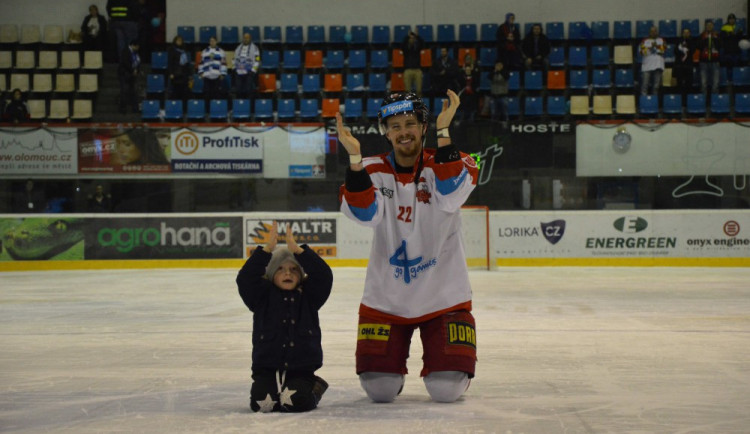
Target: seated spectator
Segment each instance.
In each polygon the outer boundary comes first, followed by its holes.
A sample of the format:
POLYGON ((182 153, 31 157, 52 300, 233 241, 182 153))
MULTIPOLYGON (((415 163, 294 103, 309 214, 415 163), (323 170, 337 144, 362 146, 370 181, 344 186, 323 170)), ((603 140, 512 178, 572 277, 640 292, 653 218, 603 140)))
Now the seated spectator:
POLYGON ((458 85, 457 81, 460 71, 456 61, 448 54, 448 49, 444 47, 440 49, 440 57, 434 62, 430 71, 431 81, 435 96, 444 97, 448 89, 458 91, 458 85))
POLYGON ((4 117, 9 121, 16 124, 27 121, 29 115, 27 105, 23 99, 23 95, 20 89, 17 88, 12 91, 12 98, 5 108, 4 117))
POLYGON ((548 57, 551 49, 549 40, 542 32, 542 26, 539 24, 534 24, 532 28, 523 41, 521 48, 525 69, 541 69, 547 72, 549 64, 548 57))
POLYGON ((89 14, 85 17, 81 26, 81 32, 83 39, 83 49, 88 50, 103 51, 107 45, 107 22, 105 18, 99 14, 98 7, 93 3, 89 8, 89 14))
POLYGON ((498 59, 505 65, 505 68, 512 71, 521 69, 522 61, 521 50, 520 45, 521 41, 520 34, 518 27, 515 23, 515 15, 512 13, 507 13, 505 22, 498 27, 496 34, 498 59))

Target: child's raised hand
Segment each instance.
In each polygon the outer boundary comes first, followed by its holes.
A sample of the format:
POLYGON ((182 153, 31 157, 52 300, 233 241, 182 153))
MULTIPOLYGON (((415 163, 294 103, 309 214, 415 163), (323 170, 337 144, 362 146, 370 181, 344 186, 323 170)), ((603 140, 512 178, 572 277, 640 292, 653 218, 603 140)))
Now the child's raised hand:
POLYGON ((288 248, 291 252, 295 254, 299 254, 303 252, 303 250, 296 242, 292 229, 291 225, 289 225, 286 232, 285 236, 285 240, 288 248))
POLYGON ((269 233, 268 237, 268 244, 262 249, 268 253, 272 253, 276 246, 278 241, 278 226, 277 221, 273 220, 272 227, 269 233))

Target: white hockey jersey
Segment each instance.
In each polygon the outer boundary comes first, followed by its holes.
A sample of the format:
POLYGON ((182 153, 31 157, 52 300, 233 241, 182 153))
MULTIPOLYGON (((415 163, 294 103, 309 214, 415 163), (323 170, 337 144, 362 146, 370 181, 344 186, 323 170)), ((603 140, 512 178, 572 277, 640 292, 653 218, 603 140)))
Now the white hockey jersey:
POLYGON ((478 172, 475 162, 468 154, 461 153, 461 160, 438 164, 434 161, 435 150, 423 150, 423 166, 418 183, 414 183, 414 173, 396 173, 393 153, 366 158, 362 161, 374 186, 362 192, 350 192, 343 187, 341 210, 346 216, 363 225, 375 228, 360 311, 361 315, 394 323, 406 324, 421 322, 455 310, 471 310, 471 291, 462 239, 460 209, 476 185, 478 172))

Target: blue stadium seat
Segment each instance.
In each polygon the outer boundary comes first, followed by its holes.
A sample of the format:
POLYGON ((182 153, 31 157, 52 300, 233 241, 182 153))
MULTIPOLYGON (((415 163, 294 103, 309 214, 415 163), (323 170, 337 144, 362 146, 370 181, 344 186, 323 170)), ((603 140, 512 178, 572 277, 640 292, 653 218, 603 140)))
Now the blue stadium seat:
POLYGON ((750 93, 736 93, 735 96, 735 113, 740 114, 750 114, 750 93))
POLYGON ((158 120, 160 113, 159 113, 161 109, 159 100, 147 100, 142 101, 142 109, 141 116, 142 120, 158 120))
POLYGON ((699 19, 682 19, 680 29, 683 30, 686 28, 690 29, 692 37, 696 37, 700 34, 699 19))
POLYGON ((300 25, 285 25, 285 44, 298 46, 303 44, 304 40, 303 31, 303 27, 300 25))
POLYGON ((496 47, 483 47, 479 49, 479 67, 493 67, 496 62, 497 52, 496 47))
POLYGON ((634 88, 634 75, 633 70, 629 68, 625 69, 619 68, 615 70, 615 80, 614 80, 616 88, 634 88))
POLYGON ((357 70, 366 68, 367 64, 366 55, 366 50, 362 49, 355 50, 351 50, 349 53, 348 62, 349 69, 353 69, 357 70))
POLYGON ((580 21, 572 21, 568 23, 568 41, 583 41, 591 39, 591 31, 586 22, 580 21))
POLYGON ((433 26, 428 24, 423 25, 417 25, 417 34, 422 38, 425 43, 429 43, 434 42, 433 30, 433 26))
POLYGON ((436 41, 440 44, 451 44, 456 42, 455 33, 455 24, 437 24, 437 37, 436 41))
POLYGON ((472 44, 477 42, 478 35, 477 34, 477 24, 460 24, 458 28, 458 42, 463 43, 468 43, 472 44))
POLYGON ((227 100, 223 99, 211 99, 209 107, 209 119, 228 119, 228 104, 227 100))
POLYGON ((564 31, 564 24, 561 22, 547 22, 545 25, 545 33, 549 40, 553 42, 557 41, 557 42, 565 40, 564 31))
POLYGON ((367 98, 366 105, 366 117, 369 119, 377 118, 383 99, 378 97, 371 97, 367 98))
POLYGON ((733 67, 733 83, 736 89, 738 87, 750 86, 750 66, 743 66, 741 67, 733 67))
POLYGON ((588 72, 584 69, 579 70, 569 70, 569 83, 568 88, 576 90, 581 90, 588 89, 589 82, 588 77, 588 72))
POLYGON ((662 19, 658 21, 658 30, 659 34, 662 38, 666 38, 671 39, 677 38, 677 20, 662 19))
POLYGON ((719 82, 719 86, 721 87, 725 87, 728 85, 727 68, 723 66, 722 65, 719 69, 719 75, 720 77, 719 82))
POLYGON ((260 26, 243 26, 242 29, 242 34, 243 36, 247 33, 251 35, 252 41, 256 43, 257 44, 261 42, 261 35, 260 26))
POLYGON ((232 106, 232 119, 235 121, 242 120, 246 120, 250 119, 251 113, 251 107, 249 99, 234 99, 232 106))
POLYGON ((363 113, 362 108, 362 98, 346 98, 344 105, 344 117, 350 119, 356 119, 361 118, 363 113))
POLYGON ((480 25, 480 42, 496 42, 496 35, 498 24, 494 23, 484 23, 480 25))
POLYGON ((411 30, 411 25, 394 25, 394 38, 393 40, 395 44, 399 44, 403 42, 404 38, 408 35, 411 30))
POLYGON ((654 20, 636 20, 635 25, 636 30, 635 35, 636 39, 641 39, 645 38, 649 36, 650 28, 655 25, 654 20))
POLYGON ((264 99, 258 98, 254 100, 254 112, 256 120, 260 120, 273 119, 273 99, 264 99))
POLYGON ((168 63, 168 57, 166 51, 153 51, 151 54, 151 69, 154 71, 162 71, 167 69, 168 63))
POLYGON ((316 93, 321 91, 320 74, 303 74, 302 89, 303 93, 316 93))
POLYGON ((344 66, 344 50, 328 50, 324 58, 324 67, 329 70, 342 69, 344 66))
POLYGON ((671 115, 682 115, 682 98, 681 94, 665 94, 663 98, 663 106, 662 110, 664 114, 671 115))
POLYGON ((674 63, 676 59, 675 50, 675 44, 670 43, 666 43, 666 50, 664 54, 664 59, 666 64, 670 64, 674 63))
POLYGON ((164 116, 165 120, 178 121, 183 121, 183 100, 166 100, 164 108, 164 116))
POLYGON ((177 34, 182 37, 185 44, 192 44, 196 42, 195 37, 195 26, 178 26, 177 34))
POLYGON ((317 118, 319 113, 319 100, 316 98, 306 98, 301 100, 300 107, 300 118, 307 119, 317 118))
POLYGON ((240 40, 239 33, 239 26, 221 26, 220 33, 220 42, 223 44, 232 44, 234 45, 239 44, 240 40))
POLYGON ((385 69, 389 67, 388 56, 388 51, 383 49, 384 50, 370 50, 370 67, 376 69, 385 69))
POLYGON ((149 94, 163 94, 165 91, 165 76, 162 74, 147 74, 146 92, 149 94))
POLYGON ((266 70, 274 70, 278 69, 280 61, 280 55, 278 50, 262 50, 261 57, 261 64, 260 68, 266 70))
POLYGON ((385 73, 370 73, 368 79, 369 91, 377 93, 386 91, 386 86, 387 78, 385 73))
POLYGON ((544 114, 543 105, 543 98, 540 96, 526 96, 524 103, 524 116, 540 116, 544 114))
POLYGON ((565 66, 565 48, 562 46, 556 46, 552 45, 550 49, 550 53, 548 59, 550 66, 560 68, 565 66))
POLYGON ((596 45, 591 47, 591 62, 593 66, 608 66, 610 62, 610 50, 608 45, 596 45))
POLYGON ((201 120, 205 118, 205 103, 203 99, 189 99, 187 103, 187 115, 186 113, 188 119, 201 119, 201 120))
MULTIPOLYGON (((372 28, 372 34, 371 45, 388 45, 391 43, 390 34, 390 26, 386 25, 374 25, 372 28)), ((399 43, 402 41, 397 41, 395 42, 399 43)))
POLYGON ((283 119, 288 120, 296 118, 296 100, 293 98, 283 98, 278 100, 277 116, 279 120, 283 119))
POLYGON ((618 40, 628 40, 632 39, 632 22, 628 20, 618 20, 614 22, 613 39, 618 40))
POLYGON ((518 116, 521 114, 520 99, 518 96, 507 96, 508 108, 508 116, 518 116))
POLYGON ((346 27, 341 25, 329 25, 329 31, 328 42, 334 44, 343 44, 346 42, 345 37, 346 31, 346 27))
POLYGON ((600 69, 594 69, 592 72, 592 84, 594 88, 601 89, 607 89, 612 86, 611 71, 607 68, 600 69))
POLYGON ((345 80, 345 84, 347 92, 362 92, 365 90, 364 83, 364 73, 347 73, 345 80))
POLYGON ((694 115, 705 115, 706 111, 706 100, 704 94, 689 94, 687 98, 687 113, 694 115))
POLYGON ((517 91, 521 89, 520 76, 519 72, 517 71, 512 71, 509 73, 508 82, 508 90, 511 91, 517 91))
POLYGON ((204 85, 202 77, 201 78, 199 74, 194 74, 193 77, 193 85, 191 90, 193 94, 202 94, 204 85))
POLYGON ((325 30, 324 26, 320 25, 308 25, 307 28, 307 41, 306 39, 307 44, 322 44, 326 42, 325 37, 325 30))
POLYGON ((491 77, 490 72, 484 72, 480 74, 480 83, 478 89, 479 91, 488 92, 491 90, 491 77))
POLYGON ((587 48, 584 46, 570 46, 568 56, 568 64, 570 67, 577 68, 586 67, 588 62, 587 53, 587 48))
POLYGON ((551 116, 565 116, 567 113, 567 102, 564 96, 547 96, 547 114, 551 116))
POLYGON ((591 26, 592 36, 593 40, 598 41, 602 41, 610 39, 609 21, 594 21, 591 26))
POLYGON ((300 50, 294 49, 287 49, 283 51, 283 63, 282 65, 283 69, 290 69, 297 70, 302 67, 302 55, 300 50))
POLYGON ((262 42, 266 44, 270 43, 275 44, 281 43, 282 39, 282 35, 281 26, 275 25, 277 26, 263 26, 263 38, 262 42))
POLYGON ((710 101, 710 107, 712 115, 720 114, 725 115, 729 114, 730 110, 730 94, 711 94, 710 101))
POLYGON ((524 89, 534 91, 543 89, 543 75, 542 71, 532 70, 525 70, 524 73, 524 89))
POLYGON ((298 77, 296 73, 283 73, 280 77, 280 84, 279 91, 283 93, 297 93, 299 90, 298 81, 298 77))
POLYGON ((361 45, 369 43, 369 30, 367 26, 361 25, 355 25, 350 27, 351 41, 350 43, 353 45, 361 45))
POLYGON ((658 96, 654 95, 639 95, 639 113, 643 115, 658 115, 659 111, 659 103, 658 96))
POLYGON ((208 44, 211 37, 217 38, 218 40, 217 27, 215 26, 199 26, 199 43, 203 45, 208 44))

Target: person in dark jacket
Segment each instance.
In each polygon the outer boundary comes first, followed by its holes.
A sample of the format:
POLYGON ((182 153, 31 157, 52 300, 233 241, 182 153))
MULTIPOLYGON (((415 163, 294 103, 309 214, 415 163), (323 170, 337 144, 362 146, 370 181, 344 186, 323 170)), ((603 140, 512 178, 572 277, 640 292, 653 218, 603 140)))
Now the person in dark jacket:
POLYGON ((130 107, 135 112, 138 112, 136 89, 136 80, 139 74, 140 65, 141 61, 138 53, 139 47, 137 40, 132 40, 128 46, 120 55, 120 59, 118 69, 118 76, 120 84, 120 99, 119 103, 121 112, 125 114, 130 107))
POLYGON ((406 91, 409 92, 414 91, 418 96, 422 96, 422 82, 421 57, 421 51, 424 46, 424 41, 416 32, 410 31, 404 38, 402 42, 402 49, 404 56, 404 79, 406 91))
POLYGON ((27 106, 23 99, 23 95, 20 89, 17 88, 12 91, 12 99, 7 105, 4 110, 4 117, 13 123, 19 123, 27 121, 29 115, 27 106))
POLYGON ((192 76, 192 66, 190 62, 190 55, 187 51, 182 36, 176 35, 173 40, 173 43, 168 52, 168 74, 171 85, 171 99, 178 99, 183 101, 187 100, 190 96, 189 82, 192 76))
POLYGON ((522 43, 522 56, 524 60, 524 65, 526 69, 541 69, 547 72, 549 63, 548 58, 551 48, 550 43, 546 35, 542 34, 542 26, 539 24, 534 24, 531 30, 526 36, 522 43))
POLYGON ((521 39, 519 29, 515 22, 515 14, 508 12, 504 23, 498 27, 496 32, 497 48, 497 54, 498 58, 506 67, 510 71, 520 70, 522 66, 521 39))
POLYGON ((274 221, 266 247, 257 247, 241 269, 236 279, 240 295, 246 305, 253 313, 252 384, 250 394, 250 408, 256 412, 303 412, 315 409, 328 386, 324 380, 313 373, 322 366, 323 356, 318 312, 330 295, 333 279, 331 268, 307 245, 297 246, 291 228, 287 228, 285 238, 287 247, 276 248, 279 227, 274 221))
POLYGON ((694 56, 696 48, 696 44, 695 40, 692 36, 689 28, 684 28, 680 39, 674 48, 675 60, 673 68, 673 75, 677 81, 677 85, 682 95, 683 106, 686 104, 688 94, 692 93, 694 76, 693 71, 695 65, 694 56))
POLYGON ((81 33, 83 36, 83 44, 84 50, 92 50, 101 51, 106 48, 108 39, 107 22, 104 16, 100 15, 98 9, 97 5, 93 4, 89 6, 89 14, 85 17, 81 26, 81 33))

